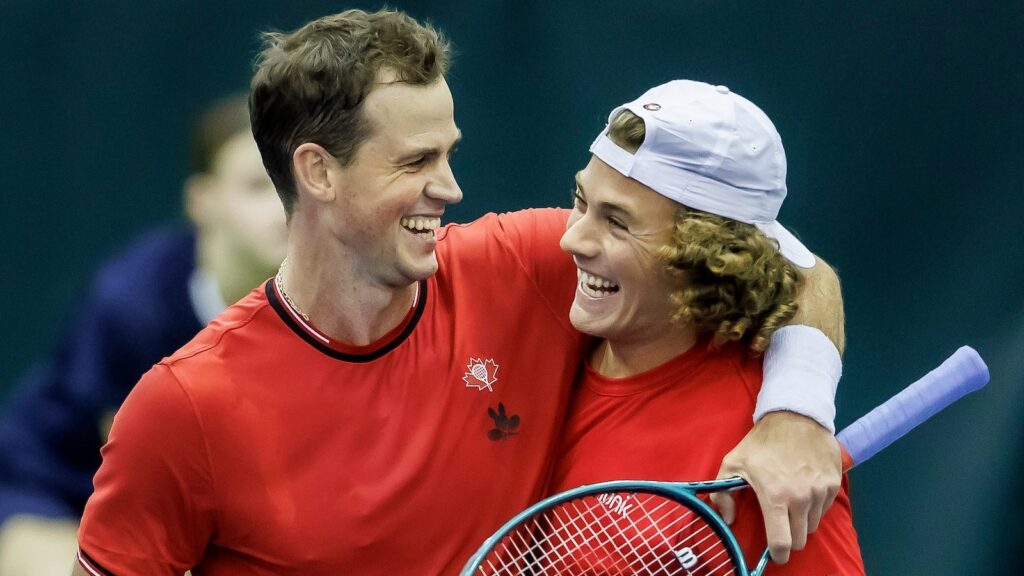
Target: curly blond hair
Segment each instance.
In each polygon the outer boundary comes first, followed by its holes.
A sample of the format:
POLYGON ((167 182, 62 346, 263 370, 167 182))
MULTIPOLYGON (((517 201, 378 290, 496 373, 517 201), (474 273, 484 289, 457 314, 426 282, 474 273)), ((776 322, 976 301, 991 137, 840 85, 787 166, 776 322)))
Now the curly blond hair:
MULTIPOLYGON (((760 353, 767 348, 771 334, 792 319, 798 308, 796 297, 803 279, 796 269, 779 251, 777 242, 765 235, 753 225, 682 206, 675 215, 671 244, 662 248, 659 254, 670 271, 683 279, 682 287, 670 296, 677 309, 672 320, 692 324, 702 333, 713 333, 713 344, 718 345, 733 341, 746 341, 753 352, 760 353)), ((629 111, 622 111, 611 123, 608 138, 631 153, 635 153, 644 140, 645 134, 643 120, 629 111)))

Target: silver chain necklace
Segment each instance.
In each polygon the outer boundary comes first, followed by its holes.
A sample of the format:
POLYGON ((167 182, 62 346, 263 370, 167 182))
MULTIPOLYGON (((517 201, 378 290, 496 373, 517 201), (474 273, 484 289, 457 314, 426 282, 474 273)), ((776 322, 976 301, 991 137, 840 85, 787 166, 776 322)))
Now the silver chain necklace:
POLYGON ((287 263, 287 258, 281 264, 275 278, 275 284, 279 293, 281 294, 288 305, 307 322, 310 321, 309 316, 300 309, 292 300, 284 289, 282 275, 287 263))

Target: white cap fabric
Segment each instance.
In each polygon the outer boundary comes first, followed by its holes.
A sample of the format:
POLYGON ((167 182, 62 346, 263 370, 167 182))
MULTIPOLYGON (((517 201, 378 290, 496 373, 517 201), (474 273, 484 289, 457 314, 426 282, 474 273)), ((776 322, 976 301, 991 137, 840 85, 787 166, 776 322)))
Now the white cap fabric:
POLYGON ((757 106, 725 87, 685 80, 677 80, 653 88, 636 100, 616 108, 609 116, 609 124, 622 110, 629 110, 644 120, 646 137, 634 155, 609 140, 607 126, 590 147, 590 152, 622 174, 685 206, 755 225, 766 235, 777 240, 782 254, 795 265, 809 269, 815 264, 815 257, 796 237, 777 222, 776 218, 786 194, 786 159, 781 139, 773 124, 757 106))

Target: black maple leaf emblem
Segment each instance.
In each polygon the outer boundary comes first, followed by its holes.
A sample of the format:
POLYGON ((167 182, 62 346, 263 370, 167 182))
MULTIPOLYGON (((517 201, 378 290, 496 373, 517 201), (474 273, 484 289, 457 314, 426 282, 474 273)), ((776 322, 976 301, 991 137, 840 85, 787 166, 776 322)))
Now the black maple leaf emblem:
POLYGON ((499 441, 506 440, 510 437, 518 434, 517 430, 520 423, 520 417, 517 415, 507 415, 503 404, 499 402, 497 412, 492 408, 488 407, 488 414, 494 421, 496 427, 488 431, 488 438, 493 441, 499 441))

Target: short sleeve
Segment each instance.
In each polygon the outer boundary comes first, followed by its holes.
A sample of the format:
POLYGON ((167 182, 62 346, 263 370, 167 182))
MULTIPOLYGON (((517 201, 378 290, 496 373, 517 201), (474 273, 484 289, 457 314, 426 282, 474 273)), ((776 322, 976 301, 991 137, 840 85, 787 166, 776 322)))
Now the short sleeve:
POLYGON ((87 503, 79 533, 79 543, 82 555, 99 568, 118 574, 180 574, 199 563, 215 529, 213 476, 201 424, 192 402, 169 368, 161 364, 149 371, 131 392, 115 418, 108 442, 102 450, 103 461, 94 479, 95 490, 87 503))
POLYGON ((567 223, 569 212, 564 209, 545 208, 525 210, 502 214, 489 214, 469 224, 447 227, 440 238, 447 244, 460 246, 456 261, 449 260, 448 265, 454 268, 453 278, 459 275, 472 276, 483 273, 498 277, 507 274, 524 274, 530 278, 540 296, 559 320, 568 325, 568 311, 575 293, 576 275, 571 256, 561 249, 559 243, 567 223))
POLYGON ((499 215, 498 220, 512 250, 543 293, 562 296, 558 303, 567 299, 570 303, 575 290, 575 269, 570 255, 561 249, 560 240, 565 231, 569 212, 563 209, 532 209, 499 215))

